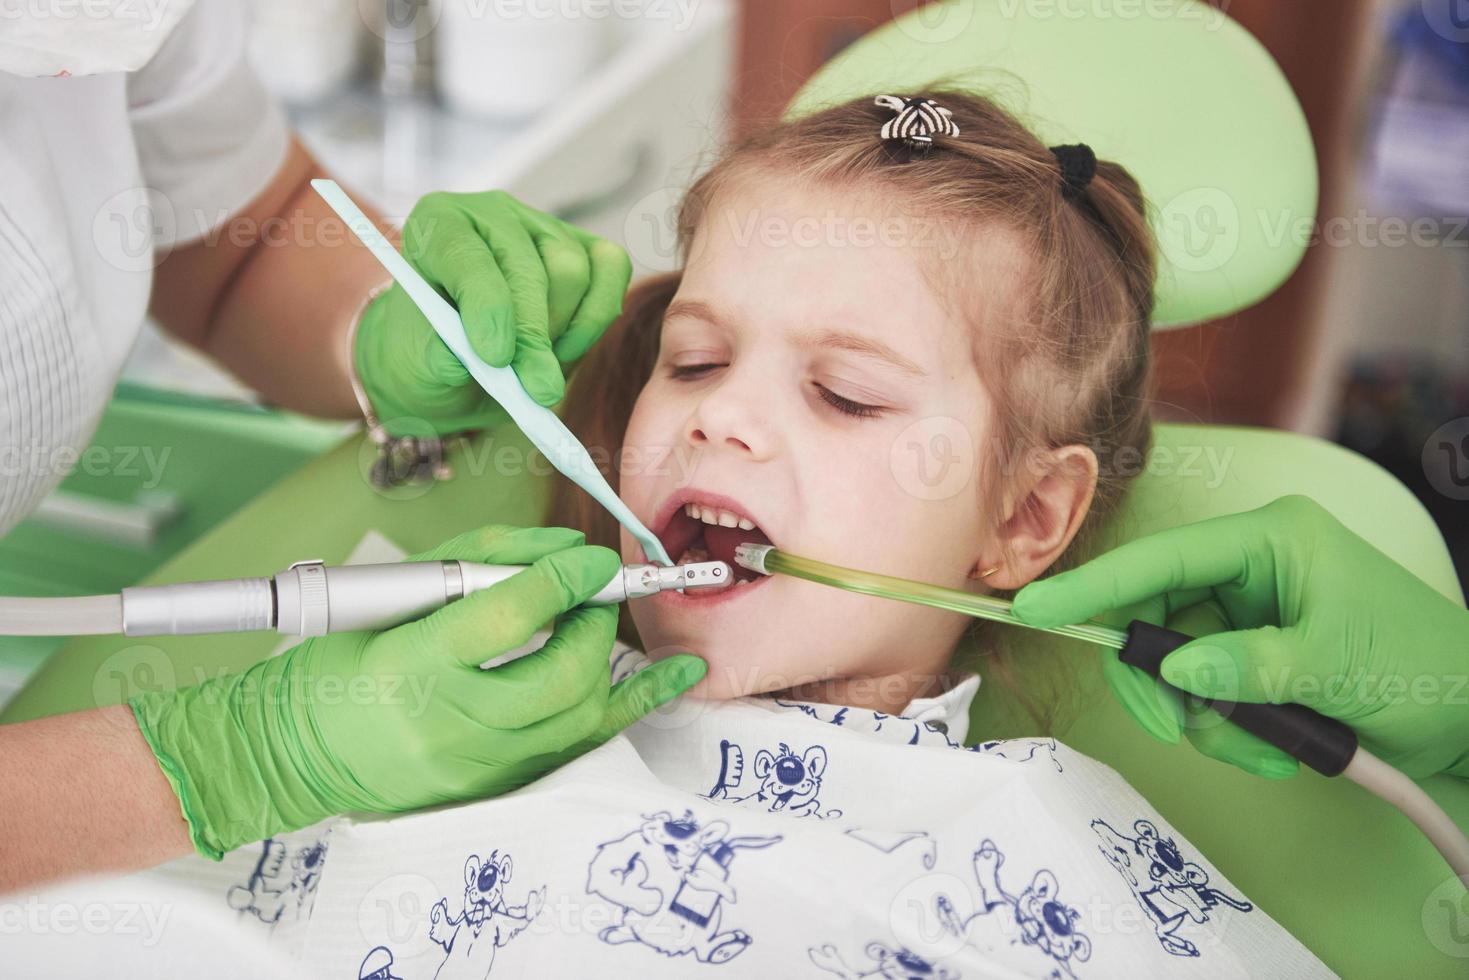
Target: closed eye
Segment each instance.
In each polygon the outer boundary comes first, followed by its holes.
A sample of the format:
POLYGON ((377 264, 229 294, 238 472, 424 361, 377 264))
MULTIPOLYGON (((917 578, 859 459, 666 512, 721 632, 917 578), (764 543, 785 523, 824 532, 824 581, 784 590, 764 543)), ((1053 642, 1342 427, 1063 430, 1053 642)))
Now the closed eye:
POLYGON ((718 364, 708 363, 707 364, 675 365, 670 368, 670 377, 676 380, 689 380, 701 376, 709 371, 722 366, 718 364))
POLYGON ((842 413, 856 418, 875 418, 881 416, 885 410, 881 407, 858 402, 837 394, 819 383, 813 382, 821 398, 842 413))
MULTIPOLYGON (((822 400, 844 415, 856 418, 878 418, 886 411, 883 407, 859 402, 837 394, 821 384, 812 382, 822 400)), ((669 368, 669 376, 674 380, 685 381, 698 379, 710 371, 726 366, 718 363, 703 363, 705 364, 674 365, 669 368)))

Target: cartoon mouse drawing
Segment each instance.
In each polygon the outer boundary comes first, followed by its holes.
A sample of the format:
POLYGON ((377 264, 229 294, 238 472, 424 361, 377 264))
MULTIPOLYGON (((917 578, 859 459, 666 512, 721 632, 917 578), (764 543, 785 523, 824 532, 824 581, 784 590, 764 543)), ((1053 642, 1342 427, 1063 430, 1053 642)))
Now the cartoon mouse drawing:
POLYGON ((618 906, 617 920, 598 934, 607 944, 641 943, 673 958, 691 953, 698 962, 724 963, 741 954, 753 940, 743 929, 721 930, 724 907, 736 902, 736 891, 729 881, 731 863, 739 850, 766 848, 784 839, 780 836, 729 837, 729 825, 719 819, 702 826, 689 809, 676 819, 667 810, 644 816, 643 825, 622 837, 600 844, 589 866, 586 890, 618 906))
POLYGON ((493 967, 496 951, 525 929, 539 913, 546 900, 544 887, 529 892, 525 906, 506 905, 504 890, 512 875, 513 865, 509 854, 499 855, 497 849, 482 863, 478 855, 469 855, 464 868, 465 885, 462 910, 458 916, 450 916, 446 899, 439 900, 431 910, 429 935, 447 954, 434 976, 444 980, 485 980, 493 967))
POLYGON ((1000 933, 1025 947, 1032 947, 1049 957, 1055 963, 1052 977, 1073 976, 1071 964, 1088 960, 1092 951, 1091 940, 1077 929, 1081 913, 1057 899, 1059 887, 1055 874, 1044 868, 1035 874, 1026 888, 1017 895, 1006 891, 1000 882, 1000 869, 1006 859, 992 840, 984 839, 973 857, 973 866, 980 893, 980 908, 968 917, 961 920, 951 899, 941 895, 935 902, 939 922, 948 931, 969 941, 983 925, 992 924, 992 914, 1009 917, 993 924, 998 925, 1000 933))
POLYGON ((394 956, 388 948, 383 946, 376 946, 364 958, 359 968, 359 980, 403 980, 393 972, 394 962, 394 956))
POLYGON ((875 941, 867 944, 864 951, 872 965, 854 968, 847 965, 833 943, 811 948, 807 952, 815 965, 846 980, 867 980, 872 977, 881 980, 958 980, 959 974, 946 968, 936 966, 928 960, 905 948, 892 948, 875 941))
POLYGON ((714 785, 706 798, 741 803, 751 800, 766 804, 769 812, 787 812, 797 816, 812 816, 821 819, 841 817, 840 809, 822 809, 818 797, 828 762, 827 750, 821 745, 812 745, 800 756, 782 741, 777 752, 761 749, 755 756, 754 774, 759 783, 742 796, 735 793, 744 779, 744 753, 740 746, 727 740, 720 740, 721 766, 714 785))
POLYGON ((292 869, 291 890, 296 894, 298 909, 301 913, 308 914, 323 870, 327 846, 326 840, 322 839, 297 851, 291 860, 292 869))
POLYGON ((273 838, 268 838, 261 842, 262 851, 245 885, 230 887, 225 898, 230 908, 252 914, 262 922, 273 925, 281 919, 291 892, 291 879, 284 870, 287 853, 286 844, 273 838))
POLYGON ((1209 876, 1199 864, 1185 860, 1172 839, 1160 835, 1155 825, 1146 819, 1138 819, 1133 826, 1136 838, 1120 833, 1103 820, 1097 818, 1089 824, 1103 842, 1099 848, 1128 884, 1137 902, 1153 921, 1157 937, 1165 950, 1174 955, 1196 957, 1201 953, 1194 943, 1176 934, 1186 921, 1201 923, 1209 920, 1211 910, 1221 903, 1243 913, 1254 909, 1248 901, 1234 898, 1208 885, 1209 876))

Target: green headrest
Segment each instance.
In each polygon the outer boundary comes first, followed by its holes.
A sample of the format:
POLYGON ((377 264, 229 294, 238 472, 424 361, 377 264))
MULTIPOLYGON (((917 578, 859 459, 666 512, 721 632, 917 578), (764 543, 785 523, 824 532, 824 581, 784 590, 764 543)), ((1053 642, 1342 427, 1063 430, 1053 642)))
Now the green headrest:
POLYGON ((1161 245, 1156 326, 1177 326, 1222 317, 1257 303, 1276 290, 1301 261, 1316 212, 1319 179, 1313 145, 1303 111, 1280 69, 1257 41, 1223 13, 1197 0, 1120 0, 1106 5, 1063 0, 947 0, 920 8, 862 38, 821 69, 793 100, 787 115, 797 116, 865 94, 912 94, 929 85, 963 86, 997 99, 1050 145, 1085 142, 1102 158, 1122 163, 1141 183, 1161 245))

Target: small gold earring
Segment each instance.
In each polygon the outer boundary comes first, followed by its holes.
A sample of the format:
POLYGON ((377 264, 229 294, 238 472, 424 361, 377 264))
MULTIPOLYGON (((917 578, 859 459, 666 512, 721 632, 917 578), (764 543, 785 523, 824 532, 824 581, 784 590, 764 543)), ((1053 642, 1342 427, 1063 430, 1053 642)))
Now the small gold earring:
POLYGON ((994 574, 1000 570, 1000 566, 994 566, 980 573, 976 578, 986 578, 994 574))

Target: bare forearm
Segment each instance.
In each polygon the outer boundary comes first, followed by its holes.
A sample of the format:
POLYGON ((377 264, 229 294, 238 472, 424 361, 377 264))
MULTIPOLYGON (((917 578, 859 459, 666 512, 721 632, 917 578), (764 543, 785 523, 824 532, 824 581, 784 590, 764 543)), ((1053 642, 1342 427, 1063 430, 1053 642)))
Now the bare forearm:
POLYGON ((0 726, 0 778, 5 786, 0 798, 0 867, 0 893, 76 874, 138 870, 193 852, 179 803, 126 705, 122 705, 0 726))
MULTIPOLYGON (((384 270, 308 185, 311 178, 325 175, 301 145, 295 143, 271 186, 223 227, 165 259, 156 272, 152 313, 171 333, 201 349, 273 403, 314 415, 348 418, 360 414, 350 386, 347 341, 349 324, 369 292, 387 278, 384 270)), ((380 216, 369 210, 369 216, 393 238, 380 216)))

